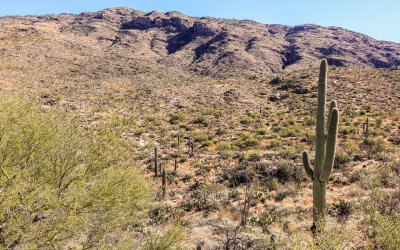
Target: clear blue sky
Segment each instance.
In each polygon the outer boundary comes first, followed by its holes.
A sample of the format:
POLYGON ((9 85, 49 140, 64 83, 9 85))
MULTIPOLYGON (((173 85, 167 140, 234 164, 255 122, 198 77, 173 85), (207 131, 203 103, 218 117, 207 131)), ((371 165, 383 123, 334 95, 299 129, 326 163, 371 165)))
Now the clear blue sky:
POLYGON ((86 11, 96 11, 106 8, 124 6, 148 12, 155 10, 162 12, 175 10, 191 16, 209 16, 225 18, 249 19, 268 24, 275 24, 296 25, 310 23, 326 26, 337 26, 363 33, 377 39, 400 43, 400 0, 273 0, 204 0, 200 1, 190 0, 59 0, 3 0, 1 3, 0 16, 11 15, 16 15, 62 13, 80 13, 86 11))

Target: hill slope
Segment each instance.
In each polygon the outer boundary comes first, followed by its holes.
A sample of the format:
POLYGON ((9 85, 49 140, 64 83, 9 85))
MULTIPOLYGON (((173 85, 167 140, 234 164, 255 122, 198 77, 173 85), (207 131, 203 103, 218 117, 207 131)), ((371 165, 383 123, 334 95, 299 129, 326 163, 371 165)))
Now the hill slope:
POLYGON ((88 69, 86 58, 90 55, 103 62, 105 57, 120 56, 112 59, 114 62, 124 64, 126 56, 145 60, 143 65, 156 64, 183 69, 188 69, 208 75, 215 74, 222 76, 286 71, 315 67, 321 58, 327 58, 330 65, 353 67, 387 68, 400 65, 400 44, 379 41, 359 33, 336 27, 323 27, 311 24, 291 27, 282 25, 268 25, 246 20, 189 17, 177 12, 160 13, 156 12, 147 13, 127 8, 112 8, 92 13, 88 12, 77 15, 67 14, 19 17, 18 16, 0 18, 0 44, 3 44, 0 55, 0 61, 15 60, 15 56, 21 59, 20 64, 46 57, 43 63, 52 68, 52 62, 57 61, 57 65, 76 65, 80 68, 84 67, 86 73, 95 73, 95 68, 88 69))

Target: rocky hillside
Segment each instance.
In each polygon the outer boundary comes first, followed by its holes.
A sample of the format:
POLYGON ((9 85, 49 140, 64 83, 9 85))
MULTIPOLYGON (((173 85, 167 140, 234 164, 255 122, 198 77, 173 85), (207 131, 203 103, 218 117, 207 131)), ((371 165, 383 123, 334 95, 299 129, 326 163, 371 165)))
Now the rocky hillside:
POLYGON ((156 12, 147 13, 127 8, 113 8, 93 13, 87 12, 77 15, 67 14, 36 16, 12 16, 0 18, 0 60, 8 62, 19 59, 20 64, 37 61, 44 57, 43 63, 49 67, 53 67, 52 61, 60 65, 80 68, 85 67, 87 73, 96 73, 96 67, 87 68, 88 56, 96 57, 99 61, 112 57, 114 63, 124 64, 127 56, 141 61, 141 65, 160 65, 198 72, 207 75, 232 76, 243 73, 252 75, 272 72, 297 70, 316 66, 321 58, 327 58, 330 65, 351 67, 388 68, 400 65, 400 44, 376 40, 365 35, 336 27, 324 27, 310 24, 291 27, 283 25, 267 25, 248 20, 220 19, 209 17, 190 17, 177 12, 160 13, 156 12))

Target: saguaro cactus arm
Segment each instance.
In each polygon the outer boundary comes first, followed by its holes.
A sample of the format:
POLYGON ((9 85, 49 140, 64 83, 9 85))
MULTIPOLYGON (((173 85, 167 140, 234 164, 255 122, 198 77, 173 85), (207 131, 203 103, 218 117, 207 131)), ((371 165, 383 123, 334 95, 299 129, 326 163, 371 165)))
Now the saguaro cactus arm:
POLYGON ((326 152, 325 160, 323 169, 319 178, 320 182, 325 182, 328 180, 333 167, 335 152, 337 136, 338 124, 339 113, 337 108, 333 108, 331 112, 329 120, 330 120, 327 137, 326 152))
MULTIPOLYGON (((332 100, 330 104, 328 116, 327 127, 329 129, 330 120, 332 111, 334 108, 337 108, 337 104, 335 100, 332 100)), ((326 136, 328 136, 328 132, 327 130, 326 136)))
POLYGON ((304 151, 303 154, 303 164, 306 172, 309 177, 313 180, 314 179, 313 175, 314 175, 313 169, 312 171, 311 166, 308 152, 306 151, 304 151))

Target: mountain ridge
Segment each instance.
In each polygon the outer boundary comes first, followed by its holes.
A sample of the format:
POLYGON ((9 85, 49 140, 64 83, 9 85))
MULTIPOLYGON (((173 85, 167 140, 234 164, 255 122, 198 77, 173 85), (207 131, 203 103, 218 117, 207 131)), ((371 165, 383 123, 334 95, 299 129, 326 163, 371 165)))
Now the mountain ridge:
POLYGON ((115 7, 96 12, 84 12, 80 14, 52 14, 37 16, 8 16, 0 18, 0 27, 3 31, 6 27, 22 25, 34 28, 38 25, 53 26, 53 35, 69 37, 78 41, 84 48, 99 49, 107 53, 128 53, 133 57, 149 60, 167 66, 173 66, 206 75, 226 76, 260 74, 297 70, 317 66, 320 59, 326 58, 331 65, 347 67, 385 68, 400 66, 400 44, 374 39, 366 35, 338 27, 331 26, 327 27, 311 24, 292 26, 273 24, 264 24, 249 20, 225 19, 210 17, 191 17, 175 11, 164 13, 153 11, 148 13, 124 7, 115 7))

